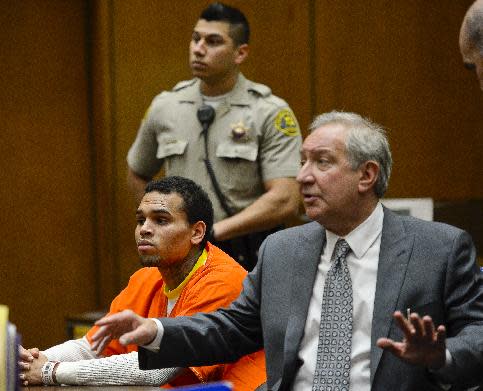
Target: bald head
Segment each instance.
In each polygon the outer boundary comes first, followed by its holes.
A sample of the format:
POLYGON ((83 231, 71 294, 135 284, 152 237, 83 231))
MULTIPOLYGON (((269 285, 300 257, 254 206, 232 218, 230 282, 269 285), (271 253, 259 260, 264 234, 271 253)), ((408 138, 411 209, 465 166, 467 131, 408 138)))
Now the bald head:
POLYGON ((468 10, 465 16, 461 27, 459 41, 461 53, 466 67, 475 70, 480 83, 480 87, 483 91, 483 0, 476 0, 468 10))

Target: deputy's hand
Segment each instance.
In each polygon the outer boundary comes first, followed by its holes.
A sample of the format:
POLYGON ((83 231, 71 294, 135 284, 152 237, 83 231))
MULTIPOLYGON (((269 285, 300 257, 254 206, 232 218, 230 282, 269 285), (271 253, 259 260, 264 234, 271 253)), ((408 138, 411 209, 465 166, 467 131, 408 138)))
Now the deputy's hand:
POLYGON ((438 369, 445 365, 446 357, 446 347, 445 343, 446 335, 446 329, 442 324, 436 328, 430 316, 424 316, 422 319, 418 314, 412 313, 406 320, 400 311, 396 311, 393 316, 397 324, 404 334, 403 342, 396 342, 387 338, 382 338, 378 339, 377 344, 380 348, 386 349, 401 359, 412 364, 425 366, 431 369, 438 369))
POLYGON ((92 338, 91 346, 98 354, 103 351, 106 345, 113 339, 119 338, 120 344, 125 345, 131 344, 146 345, 153 341, 157 334, 157 326, 155 322, 149 319, 144 318, 136 314, 130 310, 125 310, 119 313, 104 317, 95 323, 99 328, 92 338))
POLYGON ((37 357, 30 361, 28 365, 28 369, 21 368, 21 373, 20 371, 19 377, 21 381, 23 386, 34 385, 41 385, 42 381, 41 370, 44 364, 48 361, 47 357, 43 354, 38 352, 37 348, 37 357))

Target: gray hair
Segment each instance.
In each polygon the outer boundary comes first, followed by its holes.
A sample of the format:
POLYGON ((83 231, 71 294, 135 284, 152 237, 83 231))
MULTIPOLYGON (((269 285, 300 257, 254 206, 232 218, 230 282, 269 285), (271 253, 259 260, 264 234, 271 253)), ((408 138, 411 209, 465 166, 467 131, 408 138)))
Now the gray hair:
POLYGON ((477 48, 481 55, 483 55, 483 7, 479 7, 479 8, 474 5, 468 14, 466 21, 466 27, 469 41, 477 48))
POLYGON ((382 198, 387 189, 392 167, 392 158, 389 143, 387 139, 386 132, 381 126, 355 113, 345 112, 333 111, 317 116, 309 127, 311 132, 322 126, 329 124, 342 124, 348 131, 348 136, 346 140, 346 150, 347 158, 353 170, 356 170, 362 164, 367 161, 372 160, 378 163, 380 168, 378 177, 374 189, 377 197, 382 198))

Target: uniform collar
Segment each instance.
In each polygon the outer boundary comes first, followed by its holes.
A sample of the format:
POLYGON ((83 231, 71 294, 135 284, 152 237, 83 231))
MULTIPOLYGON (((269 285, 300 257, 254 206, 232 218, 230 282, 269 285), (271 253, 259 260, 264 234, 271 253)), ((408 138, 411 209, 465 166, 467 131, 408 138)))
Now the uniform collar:
MULTIPOLYGON (((231 105, 239 105, 244 106, 249 104, 249 96, 248 91, 251 87, 249 81, 245 78, 243 74, 239 73, 237 82, 232 90, 228 94, 225 101, 231 105)), ((200 105, 204 102, 200 91, 200 80, 196 78, 190 84, 188 81, 188 87, 178 90, 178 101, 192 103, 200 105)))

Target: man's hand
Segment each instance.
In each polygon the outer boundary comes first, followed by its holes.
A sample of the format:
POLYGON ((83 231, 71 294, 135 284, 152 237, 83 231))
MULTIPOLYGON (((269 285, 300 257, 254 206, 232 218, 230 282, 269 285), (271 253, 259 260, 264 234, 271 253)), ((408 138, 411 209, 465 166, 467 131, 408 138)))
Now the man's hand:
POLYGON ((422 319, 418 314, 412 313, 406 320, 400 311, 396 311, 393 316, 400 329, 403 331, 405 337, 402 342, 396 342, 390 339, 384 338, 378 339, 377 344, 380 348, 386 349, 401 359, 412 364, 425 366, 431 369, 438 369, 445 365, 446 359, 446 347, 445 343, 446 335, 446 329, 442 324, 436 329, 430 316, 424 316, 422 319))
POLYGON ((19 356, 19 365, 21 369, 29 369, 29 363, 33 361, 35 359, 39 357, 39 349, 37 348, 26 349, 20 345, 19 346, 18 350, 19 356))
POLYGON ((48 360, 46 356, 38 351, 36 348, 27 350, 22 347, 19 347, 20 358, 23 359, 31 354, 32 359, 28 363, 25 361, 20 361, 20 363, 26 364, 20 366, 21 372, 19 376, 23 386, 32 385, 41 385, 42 381, 41 370, 43 366, 48 360))
POLYGON ((25 349, 20 344, 18 350, 19 355, 19 359, 18 363, 20 371, 19 377, 23 385, 26 386, 28 385, 28 381, 25 380, 26 376, 23 372, 29 371, 34 360, 38 359, 40 353, 38 348, 25 349))
POLYGON ((158 331, 156 323, 152 320, 141 317, 130 310, 125 310, 121 312, 99 319, 95 324, 100 327, 92 337, 91 348, 100 354, 111 340, 119 338, 120 343, 123 345, 133 344, 144 345, 148 344, 154 340, 158 331))

